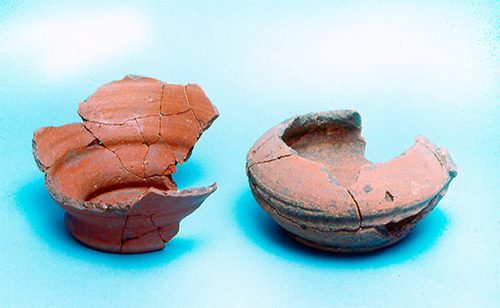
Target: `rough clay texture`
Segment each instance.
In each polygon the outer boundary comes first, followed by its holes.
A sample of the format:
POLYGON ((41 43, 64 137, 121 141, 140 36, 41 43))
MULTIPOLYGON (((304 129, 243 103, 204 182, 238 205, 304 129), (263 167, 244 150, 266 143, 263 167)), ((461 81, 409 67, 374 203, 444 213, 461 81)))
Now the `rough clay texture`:
POLYGON ((247 173, 252 193, 262 208, 297 241, 318 249, 344 253, 369 252, 393 244, 409 233, 417 223, 431 211, 445 194, 451 181, 456 175, 456 167, 446 150, 435 146, 423 137, 417 137, 415 145, 400 156, 385 163, 372 163, 364 158, 365 142, 361 135, 361 117, 356 111, 343 110, 331 112, 306 114, 285 121, 271 129, 256 142, 247 155, 247 173))
POLYGON ((175 85, 164 83, 156 79, 129 75, 119 81, 112 82, 101 87, 90 97, 79 105, 78 113, 84 122, 55 127, 47 127, 36 130, 33 139, 33 153, 38 166, 45 174, 46 186, 57 203, 65 209, 65 223, 72 235, 84 244, 101 250, 124 253, 134 253, 162 249, 167 241, 177 234, 180 221, 199 207, 204 200, 216 189, 216 184, 203 188, 178 190, 171 174, 176 171, 176 165, 187 160, 197 140, 218 116, 218 112, 198 85, 175 85))

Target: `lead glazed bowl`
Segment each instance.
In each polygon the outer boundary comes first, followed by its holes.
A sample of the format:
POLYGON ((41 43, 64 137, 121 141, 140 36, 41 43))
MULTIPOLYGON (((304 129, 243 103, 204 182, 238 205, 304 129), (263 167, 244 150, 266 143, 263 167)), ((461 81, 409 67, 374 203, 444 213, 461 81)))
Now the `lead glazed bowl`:
POLYGON ((455 165, 446 149, 438 148, 423 137, 417 137, 415 144, 400 156, 384 163, 372 163, 364 157, 365 141, 361 135, 361 117, 354 109, 328 112, 312 113, 294 117, 272 128, 259 139, 248 152, 246 168, 251 190, 257 202, 270 216, 298 242, 317 249, 342 253, 363 253, 377 250, 395 243, 408 234, 418 222, 429 214, 445 194, 451 181, 457 174, 455 165))
POLYGON ((39 169, 45 173, 46 186, 52 197, 65 211, 65 224, 70 233, 79 241, 89 246, 100 250, 119 253, 135 253, 163 249, 165 245, 179 230, 180 221, 199 207, 204 200, 216 190, 216 183, 207 187, 178 190, 172 175, 176 170, 177 164, 181 164, 188 159, 197 140, 219 115, 217 110, 197 85, 173 85, 151 78, 130 75, 119 81, 112 82, 101 87, 91 96, 79 105, 78 112, 83 122, 54 127, 47 127, 36 130, 33 139, 33 154, 39 169))

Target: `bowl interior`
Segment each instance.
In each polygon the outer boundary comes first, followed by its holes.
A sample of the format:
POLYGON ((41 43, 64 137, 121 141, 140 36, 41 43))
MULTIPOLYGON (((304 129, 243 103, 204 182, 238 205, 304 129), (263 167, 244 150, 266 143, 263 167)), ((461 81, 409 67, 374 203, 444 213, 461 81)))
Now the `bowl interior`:
POLYGON ((73 150, 69 152, 52 167, 48 171, 52 185, 56 192, 70 197, 78 201, 86 201, 109 204, 126 203, 139 199, 148 189, 152 187, 162 190, 167 190, 176 189, 176 186, 170 174, 153 176, 142 176, 135 173, 126 165, 122 163, 117 155, 110 150, 100 145, 96 144, 83 149, 73 150))
POLYGON ((153 187, 159 190, 167 191, 168 187, 163 183, 156 183, 152 181, 150 182, 138 182, 122 183, 122 185, 118 185, 106 187, 100 189, 87 196, 84 201, 87 201, 95 203, 112 204, 122 203, 126 203, 132 200, 137 200, 141 198, 148 190, 148 189, 153 187))

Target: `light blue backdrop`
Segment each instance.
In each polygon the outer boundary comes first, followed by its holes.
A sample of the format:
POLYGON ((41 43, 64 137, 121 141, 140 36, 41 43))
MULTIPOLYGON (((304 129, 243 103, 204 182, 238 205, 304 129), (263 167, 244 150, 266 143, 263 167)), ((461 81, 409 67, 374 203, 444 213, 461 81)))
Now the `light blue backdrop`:
POLYGON ((45 3, 3 0, 0 5, 0 306, 316 306, 456 306, 483 307, 500 305, 499 162, 499 6, 493 2, 450 2, 420 1, 404 4, 382 1, 313 3, 231 2, 129 2, 70 4, 66 1, 45 3), (197 144, 190 161, 180 168, 176 178, 182 188, 218 182, 219 189, 200 209, 182 223, 180 233, 160 252, 136 255, 117 255, 95 251, 76 243, 63 226, 63 213, 49 197, 31 154, 31 137, 35 128, 78 121, 77 105, 101 85, 130 73, 152 76, 171 83, 199 82, 222 115, 197 144), (246 152, 262 133, 284 119, 302 113, 355 107, 362 115, 369 160, 386 161, 412 146, 415 136, 421 133, 438 145, 448 147, 460 171, 438 208, 402 243, 378 253, 358 257, 330 255, 303 248, 287 238, 262 211, 250 195, 244 170, 246 152))

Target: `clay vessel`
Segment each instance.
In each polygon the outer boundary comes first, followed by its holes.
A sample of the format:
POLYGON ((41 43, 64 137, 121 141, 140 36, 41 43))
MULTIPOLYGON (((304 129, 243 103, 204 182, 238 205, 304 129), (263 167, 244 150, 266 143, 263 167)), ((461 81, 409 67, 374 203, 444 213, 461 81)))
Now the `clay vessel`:
POLYGON ((361 117, 356 111, 343 110, 331 112, 306 114, 292 118, 272 128, 255 143, 248 153, 246 167, 252 193, 262 208, 297 241, 314 248, 341 253, 357 253, 368 252, 388 246, 398 241, 409 233, 417 223, 431 211, 445 194, 451 181, 457 175, 454 163, 446 150, 435 146, 423 137, 417 137, 415 145, 400 156, 385 163, 373 163, 364 158, 365 142, 361 135, 361 117))
POLYGON ((218 116, 218 111, 211 103, 199 86, 190 84, 185 86, 169 84, 150 78, 127 75, 123 80, 112 82, 101 87, 91 96, 79 105, 78 112, 84 122, 55 127, 47 127, 36 130, 33 139, 33 154, 38 166, 45 174, 45 183, 52 197, 65 211, 65 224, 72 235, 81 242, 96 249, 120 253, 135 253, 162 249, 169 240, 178 233, 180 221, 199 207, 204 200, 216 189, 216 184, 201 188, 178 190, 172 176, 177 166, 188 159, 197 140, 218 116))

